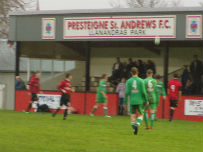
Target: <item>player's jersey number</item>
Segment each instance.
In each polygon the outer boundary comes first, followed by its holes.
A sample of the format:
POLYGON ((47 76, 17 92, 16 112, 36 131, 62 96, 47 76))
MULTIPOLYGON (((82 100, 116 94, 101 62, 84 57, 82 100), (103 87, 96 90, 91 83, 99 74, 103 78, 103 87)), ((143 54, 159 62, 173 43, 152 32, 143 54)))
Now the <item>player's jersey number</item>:
POLYGON ((152 80, 149 80, 148 83, 148 88, 151 89, 153 88, 153 85, 152 80))
POLYGON ((174 91, 175 93, 175 85, 171 85, 171 87, 170 87, 173 93, 174 91))
POLYGON ((132 86, 135 91, 137 88, 137 82, 138 81, 134 80, 132 86))

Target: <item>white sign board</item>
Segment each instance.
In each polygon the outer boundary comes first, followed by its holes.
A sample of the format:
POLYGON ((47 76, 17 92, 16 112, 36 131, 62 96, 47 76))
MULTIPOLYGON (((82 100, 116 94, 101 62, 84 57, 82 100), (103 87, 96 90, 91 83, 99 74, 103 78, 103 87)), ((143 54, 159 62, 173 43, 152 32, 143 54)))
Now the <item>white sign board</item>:
MULTIPOLYGON (((59 107, 60 103, 60 101, 61 95, 57 95, 43 94, 38 94, 39 102, 40 100, 40 105, 46 104, 51 109, 57 109, 59 107)), ((34 105, 33 103, 33 108, 36 108, 36 101, 34 105)))
POLYGON ((186 18, 186 38, 202 38, 202 15, 187 15, 186 18))
POLYGON ((53 18, 42 18, 42 39, 55 39, 55 20, 57 19, 53 18))
POLYGON ((64 18, 64 39, 74 39, 99 38, 153 38, 157 37, 164 38, 175 38, 176 36, 176 16, 124 16, 122 17, 95 17, 73 18, 64 18))
POLYGON ((203 116, 203 100, 185 100, 185 113, 184 111, 185 115, 203 116))

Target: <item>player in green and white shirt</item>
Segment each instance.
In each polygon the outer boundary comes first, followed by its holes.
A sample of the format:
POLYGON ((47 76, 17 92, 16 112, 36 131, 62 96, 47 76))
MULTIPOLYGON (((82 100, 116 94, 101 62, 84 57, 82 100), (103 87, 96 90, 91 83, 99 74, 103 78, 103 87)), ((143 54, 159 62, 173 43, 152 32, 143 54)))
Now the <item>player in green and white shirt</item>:
MULTIPOLYGON (((130 103, 130 109, 131 121, 131 125, 134 131, 134 134, 137 135, 138 131, 138 127, 139 127, 143 119, 143 104, 147 104, 148 99, 146 91, 144 85, 144 81, 140 78, 138 76, 138 69, 135 67, 134 66, 131 70, 132 77, 128 80, 127 80, 126 84, 125 97, 124 104, 126 105, 129 97, 130 103), (136 118, 136 110, 138 114, 137 119, 136 118)), ((126 109, 126 106, 125 107, 126 109)))
POLYGON ((148 71, 147 69, 147 77, 144 81, 146 90, 147 90, 147 92, 149 100, 149 105, 144 107, 144 118, 146 126, 146 129, 151 129, 152 129, 155 118, 156 112, 156 101, 157 103, 156 95, 157 87, 156 89, 157 82, 153 77, 153 72, 150 68, 148 71), (150 121, 151 119, 150 124, 150 128, 149 128, 148 121, 148 109, 150 109, 151 116, 150 121))
MULTIPOLYGON (((161 94, 163 97, 164 102, 166 98, 166 93, 164 84, 161 80, 160 81, 161 77, 160 75, 156 75, 155 78, 157 82, 157 86, 156 97, 156 107, 160 106, 159 105, 160 97, 161 94)), ((156 109, 156 114, 157 112, 157 107, 156 109)))
POLYGON ((94 116, 94 112, 97 110, 100 105, 103 105, 104 107, 103 106, 105 117, 110 117, 112 116, 108 116, 107 113, 108 112, 107 103, 106 87, 106 83, 108 79, 107 75, 105 73, 104 75, 103 73, 102 78, 99 82, 99 84, 96 97, 96 104, 93 108, 90 114, 92 116, 94 116))

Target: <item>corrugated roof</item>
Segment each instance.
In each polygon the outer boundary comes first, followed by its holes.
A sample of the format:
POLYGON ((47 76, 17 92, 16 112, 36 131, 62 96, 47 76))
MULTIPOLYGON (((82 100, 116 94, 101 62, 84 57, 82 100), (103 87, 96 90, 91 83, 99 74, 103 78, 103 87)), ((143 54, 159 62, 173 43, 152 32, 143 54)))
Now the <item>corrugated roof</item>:
POLYGON ((201 7, 168 7, 164 8, 122 8, 104 9, 83 9, 65 10, 50 10, 32 11, 20 11, 14 12, 9 15, 14 16, 31 15, 46 15, 63 14, 90 14, 92 13, 97 14, 101 14, 116 13, 114 14, 121 13, 143 13, 158 12, 156 13, 163 12, 203 12, 203 8, 201 7))

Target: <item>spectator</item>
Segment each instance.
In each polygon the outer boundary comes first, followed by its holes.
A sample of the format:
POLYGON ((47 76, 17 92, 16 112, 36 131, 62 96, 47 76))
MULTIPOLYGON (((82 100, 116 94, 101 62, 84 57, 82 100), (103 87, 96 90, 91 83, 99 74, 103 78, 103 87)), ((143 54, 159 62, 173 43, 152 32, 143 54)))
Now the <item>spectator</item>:
POLYGON ((130 74, 127 70, 127 68, 123 68, 120 74, 120 78, 122 79, 123 78, 127 79, 126 80, 130 78, 130 74))
POLYGON ((113 65, 112 71, 112 75, 109 79, 109 80, 112 84, 116 85, 119 83, 117 83, 119 80, 121 72, 123 66, 121 62, 119 56, 118 58, 117 56, 116 61, 113 65))
POLYGON ((181 74, 181 79, 183 90, 183 94, 184 92, 184 91, 188 78, 189 80, 190 73, 189 75, 188 65, 184 65, 184 70, 182 76, 181 74))
POLYGON ((130 72, 132 67, 136 67, 135 61, 134 63, 131 57, 130 59, 129 57, 127 67, 127 71, 130 72))
POLYGON ((21 76, 16 76, 15 85, 16 90, 26 90, 26 87, 24 81, 19 77, 21 76))
POLYGON ((194 87, 192 83, 191 79, 187 79, 185 86, 183 89, 185 91, 183 93, 188 95, 193 94, 194 87))
POLYGON ((138 66, 137 64, 139 72, 139 77, 141 78, 145 78, 145 72, 146 74, 145 70, 145 66, 143 61, 142 60, 138 60, 138 66))
POLYGON ((116 91, 119 95, 119 110, 118 114, 121 115, 125 114, 124 113, 124 105, 122 104, 124 104, 125 90, 126 82, 125 84, 126 79, 124 78, 122 78, 121 81, 121 83, 119 83, 116 89, 116 91))
POLYGON ((146 70, 151 69, 152 70, 155 75, 156 73, 156 68, 154 62, 150 60, 148 60, 146 64, 146 70))
POLYGON ((118 75, 122 68, 122 64, 119 57, 118 58, 117 56, 116 61, 113 65, 113 74, 114 74, 118 75))
POLYGON ((203 67, 202 68, 202 63, 199 59, 198 61, 198 56, 196 55, 194 55, 194 59, 192 63, 190 65, 190 70, 192 78, 193 83, 195 88, 195 93, 198 94, 200 93, 201 87, 201 82, 200 84, 201 80, 202 69, 203 67))

